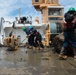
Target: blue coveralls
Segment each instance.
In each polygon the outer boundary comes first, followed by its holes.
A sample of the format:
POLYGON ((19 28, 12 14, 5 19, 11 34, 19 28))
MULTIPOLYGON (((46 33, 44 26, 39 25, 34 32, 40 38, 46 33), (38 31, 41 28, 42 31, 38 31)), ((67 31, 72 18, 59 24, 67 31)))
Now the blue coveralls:
POLYGON ((37 30, 33 28, 31 29, 27 28, 29 29, 25 29, 27 30, 25 31, 28 36, 29 34, 28 41, 28 42, 30 46, 34 46, 35 48, 34 37, 35 37, 34 32, 37 30))
POLYGON ((31 46, 36 47, 35 42, 34 44, 35 33, 36 29, 32 28, 31 30, 30 28, 30 34, 32 35, 29 36, 30 40, 31 46))
MULTIPOLYGON (((64 37, 63 47, 66 47, 64 48, 68 47, 68 43, 69 44, 74 48, 76 48, 76 42, 74 41, 75 35, 73 26, 72 28, 66 28, 68 27, 64 28, 64 35, 63 33, 64 37)), ((71 23, 68 25, 70 26, 70 24, 71 24, 72 27, 73 23, 71 23)), ((65 25, 66 25, 66 24, 65 23, 65 25)))
POLYGON ((76 46, 76 42, 74 42, 74 32, 64 32, 64 38, 63 47, 66 47, 64 48, 68 47, 68 44, 72 44, 71 45, 74 49, 76 46))
MULTIPOLYGON (((30 29, 28 27, 25 31, 27 35, 28 35, 32 34, 30 33, 30 29)), ((28 42, 31 47, 30 35, 28 38, 28 42)))

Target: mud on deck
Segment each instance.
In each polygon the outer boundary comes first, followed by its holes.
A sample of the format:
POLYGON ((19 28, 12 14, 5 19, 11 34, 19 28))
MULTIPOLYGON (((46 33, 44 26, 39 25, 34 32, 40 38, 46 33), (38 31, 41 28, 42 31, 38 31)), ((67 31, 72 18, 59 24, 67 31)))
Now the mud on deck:
POLYGON ((66 60, 59 60, 58 58, 58 54, 53 54, 52 49, 53 48, 48 48, 48 49, 43 51, 41 50, 34 50, 28 49, 24 47, 20 48, 16 51, 15 52, 11 51, 10 53, 10 51, 6 51, 6 48, 3 47, 3 49, 1 46, 0 51, 0 75, 76 75, 76 60, 73 59, 73 57, 68 57, 68 59, 66 60))

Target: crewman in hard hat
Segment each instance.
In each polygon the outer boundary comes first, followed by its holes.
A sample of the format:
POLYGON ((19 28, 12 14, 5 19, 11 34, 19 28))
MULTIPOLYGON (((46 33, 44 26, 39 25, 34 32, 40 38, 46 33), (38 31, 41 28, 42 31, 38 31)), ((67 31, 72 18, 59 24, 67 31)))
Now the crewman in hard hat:
POLYGON ((70 44, 73 48, 74 58, 76 58, 76 41, 74 41, 75 33, 74 34, 76 24, 74 18, 74 13, 76 12, 74 8, 73 7, 69 8, 69 9, 67 13, 65 13, 64 18, 65 18, 65 22, 63 23, 64 27, 64 31, 63 29, 64 33, 63 36, 64 34, 64 40, 63 44, 59 57, 59 59, 66 59, 67 57, 65 54, 65 52, 67 48, 68 44, 70 44))
POLYGON ((22 27, 22 29, 25 33, 26 32, 28 40, 29 47, 28 45, 29 48, 31 46, 30 37, 29 38, 30 34, 30 29, 25 27, 26 26, 22 27))
POLYGON ((42 37, 40 33, 32 26, 29 26, 26 30, 26 27, 23 27, 22 30, 25 31, 28 37, 28 41, 29 45, 30 48, 39 49, 40 46, 40 49, 44 48, 43 44, 42 43, 42 37))
POLYGON ((32 26, 29 26, 30 33, 29 40, 31 44, 32 48, 35 48, 36 46, 34 42, 35 34, 36 29, 32 26))
POLYGON ((29 26, 26 30, 26 27, 23 27, 22 30, 25 31, 28 37, 29 48, 31 48, 35 47, 34 40, 34 34, 35 28, 34 30, 33 26, 29 26))
POLYGON ((30 32, 30 38, 31 46, 35 49, 43 49, 44 47, 44 45, 42 43, 42 36, 41 35, 33 26, 29 26, 30 32))

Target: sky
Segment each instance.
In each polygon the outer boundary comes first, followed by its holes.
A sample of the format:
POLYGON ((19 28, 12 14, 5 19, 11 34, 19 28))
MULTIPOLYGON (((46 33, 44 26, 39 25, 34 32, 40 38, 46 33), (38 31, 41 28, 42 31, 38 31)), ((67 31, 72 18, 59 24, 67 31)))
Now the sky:
MULTIPOLYGON (((16 16, 17 18, 19 16, 18 11, 20 7, 20 16, 32 16, 33 17, 33 21, 35 17, 39 17, 40 20, 41 16, 41 13, 35 10, 35 9, 32 4, 32 0, 0 0, 0 19, 2 16, 5 20, 14 21, 16 16)), ((63 6, 64 8, 64 12, 65 12, 71 7, 76 7, 76 0, 59 0, 59 4, 63 6)))

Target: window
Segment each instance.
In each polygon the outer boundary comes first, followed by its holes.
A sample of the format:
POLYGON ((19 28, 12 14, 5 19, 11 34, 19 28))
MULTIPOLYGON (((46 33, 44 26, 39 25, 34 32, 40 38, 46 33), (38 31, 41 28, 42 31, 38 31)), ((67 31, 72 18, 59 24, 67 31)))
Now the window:
POLYGON ((51 18, 48 19, 50 20, 63 20, 63 18, 55 18, 51 17, 51 18))
POLYGON ((35 0, 35 2, 39 2, 39 0, 35 0))
POLYGON ((53 4, 53 0, 48 0, 48 2, 52 2, 53 4))
POLYGON ((48 15, 55 16, 59 16, 60 15, 61 17, 62 13, 62 9, 56 8, 49 8, 48 11, 48 15))

